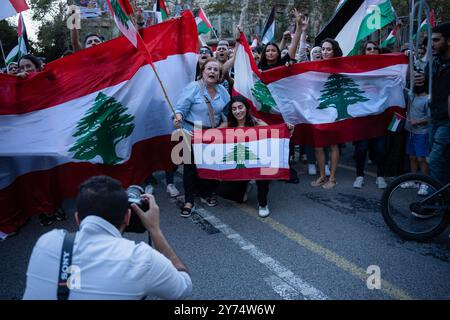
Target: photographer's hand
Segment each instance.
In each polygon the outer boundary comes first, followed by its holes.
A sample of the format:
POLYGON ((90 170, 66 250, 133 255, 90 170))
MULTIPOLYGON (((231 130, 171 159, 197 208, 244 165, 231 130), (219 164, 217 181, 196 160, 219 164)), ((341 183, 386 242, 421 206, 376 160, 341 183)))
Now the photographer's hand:
POLYGON ((143 194, 141 197, 142 201, 149 204, 149 209, 145 212, 137 205, 133 203, 131 206, 134 211, 138 215, 146 229, 151 233, 160 231, 160 217, 159 208, 157 204, 153 195, 147 194, 143 194))
POLYGON ((136 204, 131 204, 132 209, 137 213, 143 224, 149 232, 151 236, 153 243, 153 247, 166 257, 168 259, 169 259, 177 270, 189 273, 189 272, 186 266, 176 254, 167 241, 160 228, 160 213, 159 208, 157 204, 153 195, 145 194, 141 196, 142 201, 149 203, 149 209, 145 212, 139 208, 136 204))

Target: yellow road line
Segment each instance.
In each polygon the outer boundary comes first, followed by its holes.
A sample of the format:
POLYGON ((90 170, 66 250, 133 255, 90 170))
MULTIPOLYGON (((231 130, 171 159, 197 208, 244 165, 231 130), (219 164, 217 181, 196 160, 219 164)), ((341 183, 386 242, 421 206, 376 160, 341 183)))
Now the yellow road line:
MULTIPOLYGON (((273 229, 310 251, 318 255, 332 263, 341 269, 349 273, 359 279, 365 282, 369 276, 363 268, 361 268, 330 250, 306 238, 300 234, 284 225, 269 217, 262 219, 258 219, 262 222, 268 225, 273 229)), ((395 299, 404 300, 414 300, 414 298, 410 296, 405 292, 389 282, 381 279, 381 291, 395 299)), ((247 213, 258 218, 257 214, 256 209, 248 205, 242 204, 233 204, 238 208, 247 213)))

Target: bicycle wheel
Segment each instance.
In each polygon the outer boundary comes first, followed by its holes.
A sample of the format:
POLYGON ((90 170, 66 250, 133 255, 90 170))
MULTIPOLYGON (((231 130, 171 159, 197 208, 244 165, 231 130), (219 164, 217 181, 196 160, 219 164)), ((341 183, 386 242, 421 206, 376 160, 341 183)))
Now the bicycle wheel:
POLYGON ((420 174, 405 174, 394 180, 387 188, 383 194, 381 205, 383 218, 390 229, 402 237, 409 240, 422 241, 432 238, 445 230, 449 223, 449 215, 446 211, 446 195, 443 193, 432 195, 442 187, 440 183, 428 176, 420 174))

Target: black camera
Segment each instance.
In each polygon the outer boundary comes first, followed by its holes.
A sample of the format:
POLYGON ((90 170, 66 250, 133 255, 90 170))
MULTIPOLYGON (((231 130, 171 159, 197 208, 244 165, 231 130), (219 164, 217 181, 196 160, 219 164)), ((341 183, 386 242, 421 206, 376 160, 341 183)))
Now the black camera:
MULTIPOLYGON (((130 185, 126 191, 128 198, 128 202, 129 206, 133 203, 137 204, 141 210, 145 211, 144 212, 149 210, 149 203, 141 201, 141 195, 144 194, 144 190, 141 186, 137 185, 130 185)), ((131 214, 130 221, 129 225, 126 227, 125 232, 139 233, 143 233, 147 231, 139 217, 134 211, 131 207, 130 207, 132 212, 131 214)))

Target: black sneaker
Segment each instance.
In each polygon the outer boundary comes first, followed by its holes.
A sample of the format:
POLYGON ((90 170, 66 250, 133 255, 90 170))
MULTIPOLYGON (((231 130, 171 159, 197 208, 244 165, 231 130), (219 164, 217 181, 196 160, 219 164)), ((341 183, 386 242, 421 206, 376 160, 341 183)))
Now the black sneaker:
POLYGON ((44 214, 40 214, 39 217, 41 227, 42 226, 48 226, 54 223, 55 221, 55 217, 53 216, 48 215, 44 214))

